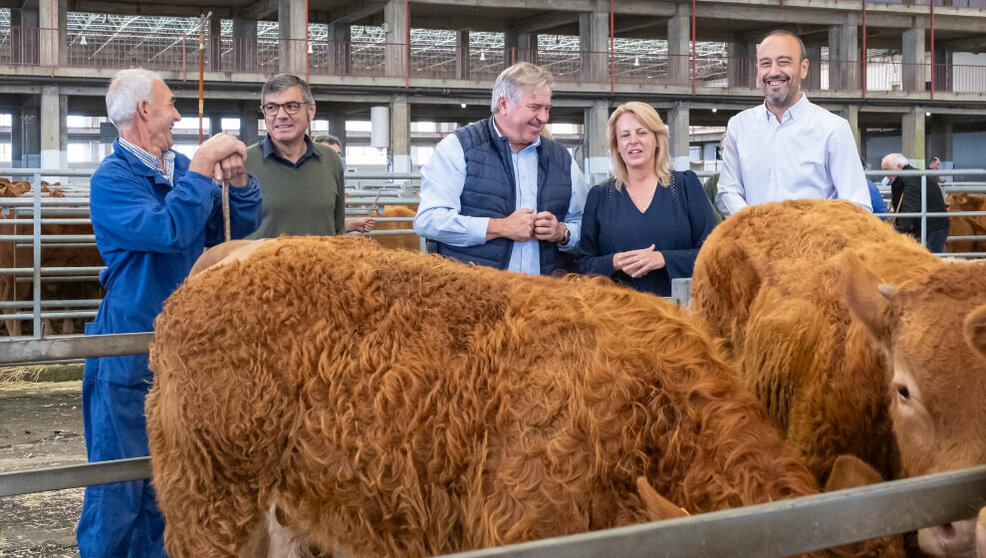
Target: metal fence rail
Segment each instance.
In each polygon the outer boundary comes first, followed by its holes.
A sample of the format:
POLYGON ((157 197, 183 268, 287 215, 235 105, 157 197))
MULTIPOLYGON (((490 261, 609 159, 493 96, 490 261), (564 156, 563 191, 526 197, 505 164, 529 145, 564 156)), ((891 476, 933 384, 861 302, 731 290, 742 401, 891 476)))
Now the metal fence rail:
MULTIPOLYGON (((0 320, 31 320, 34 338, 42 337, 42 320, 93 318, 95 310, 92 304, 56 307, 42 297, 41 284, 47 285, 48 298, 90 299, 99 295, 90 291, 82 295, 51 295, 61 291, 53 284, 68 282, 87 282, 96 289, 97 274, 103 267, 83 266, 76 260, 77 267, 58 267, 38 264, 50 249, 68 249, 79 255, 93 250, 94 235, 73 230, 71 234, 56 234, 50 225, 87 225, 89 197, 87 185, 74 185, 67 188, 72 197, 60 198, 41 198, 34 194, 42 177, 64 179, 68 177, 88 178, 90 170, 59 170, 2 168, 0 175, 30 178, 35 188, 24 197, 0 199, 0 206, 22 212, 2 219, 0 225, 16 225, 20 228, 12 232, 10 226, 0 230, 0 243, 15 243, 22 253, 31 252, 33 261, 23 261, 16 265, 4 265, 0 258, 0 281, 14 281, 17 285, 30 284, 33 291, 29 301, 0 301, 0 320)), ((346 214, 350 217, 366 216, 376 210, 379 215, 387 205, 414 205, 419 202, 418 193, 420 175, 415 173, 393 173, 372 171, 350 174, 347 178, 346 214)), ((959 192, 986 193, 986 182, 972 181, 986 178, 986 170, 964 169, 940 169, 932 170, 894 171, 895 176, 921 176, 926 187, 930 176, 944 175, 962 180, 942 186, 946 193, 959 192)), ((414 234, 410 229, 411 217, 377 217, 378 227, 363 236, 383 238, 414 234), (393 229, 391 223, 405 223, 407 228, 393 229)), ((947 252, 948 257, 985 257, 975 243, 986 243, 986 235, 978 234, 953 234, 947 239, 953 249, 958 249, 957 242, 966 242, 972 252, 947 252)), ((916 217, 926 224, 929 217, 945 216, 951 219, 986 216, 986 211, 955 211, 937 213, 924 211, 919 213, 882 214, 880 218, 916 217)), ((872 178, 883 177, 888 171, 873 170, 865 173, 872 178)), ((697 171, 701 178, 712 176, 715 172, 697 171)), ((885 198, 889 198, 889 189, 885 187, 881 190, 885 198)), ((418 238, 419 249, 424 249, 424 242, 418 238)), ((927 193, 922 200, 927 206, 927 193)))
MULTIPOLYGON (((21 321, 31 321, 33 338, 42 338, 47 320, 92 319, 99 302, 70 305, 68 299, 80 299, 79 293, 60 289, 53 284, 66 282, 91 283, 83 298, 98 296, 98 274, 104 267, 94 267, 95 238, 91 231, 79 230, 89 224, 89 184, 57 185, 68 197, 57 198, 41 197, 40 180, 64 180, 68 177, 89 178, 93 169, 60 170, 13 168, 0 168, 0 175, 32 182, 32 189, 19 198, 0 198, 0 244, 12 245, 13 262, 0 258, 0 293, 4 284, 8 285, 9 300, 0 300, 0 333, 4 330, 4 323, 15 326, 18 331, 21 321), (14 300, 17 286, 25 293, 24 283, 32 290, 29 298, 21 294, 22 300, 14 300), (65 229, 54 229, 52 225, 67 225, 78 226, 65 235, 65 229), (74 262, 74 267, 52 265, 64 261, 74 262), (52 249, 59 249, 58 255, 50 255, 52 249)), ((420 175, 412 173, 363 172, 347 175, 347 217, 367 216, 375 207, 381 214, 386 205, 417 204, 420 175)), ((412 234, 409 217, 377 217, 378 223, 395 222, 406 224, 406 228, 380 227, 363 235, 373 237, 389 237, 412 234)))
POLYGON ((670 520, 450 555, 460 558, 527 557, 565 556, 571 558, 609 558, 613 556, 668 557, 726 556, 770 557, 791 555, 969 518, 986 502, 986 465, 974 468, 878 484, 869 486, 670 520))
MULTIPOLYGON (((574 557, 647 556, 779 556, 799 553, 970 518, 986 503, 986 465, 970 469, 878 484, 859 488, 659 522, 457 554, 462 557, 475 558, 509 556, 538 557, 562 555, 574 557)), ((0 474, 0 497, 147 478, 150 474, 149 457, 0 474)), ((90 356, 115 356, 147 352, 154 333, 139 333, 32 340, 0 341, 0 365, 33 362, 47 362, 90 356)))

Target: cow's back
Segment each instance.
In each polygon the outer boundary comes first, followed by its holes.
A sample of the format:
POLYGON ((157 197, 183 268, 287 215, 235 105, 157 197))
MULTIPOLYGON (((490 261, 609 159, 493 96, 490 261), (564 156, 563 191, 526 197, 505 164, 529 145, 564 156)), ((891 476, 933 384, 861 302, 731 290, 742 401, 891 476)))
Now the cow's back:
MULTIPOLYGON (((677 307, 658 298, 597 280, 530 277, 452 262, 436 256, 382 250, 370 241, 352 238, 282 239, 261 246, 248 259, 205 271, 187 282, 169 299, 158 321, 151 361, 156 381, 146 403, 154 479, 168 524, 169 553, 188 554, 194 531, 212 523, 215 515, 242 517, 261 501, 276 504, 279 519, 315 536, 321 546, 372 554, 419 554, 450 552, 644 521, 634 480, 643 475, 658 492, 689 511, 708 511, 813 492, 815 484, 801 464, 781 456, 780 438, 764 424, 758 403, 737 381, 707 335, 677 307), (239 490, 234 497, 203 493, 226 490, 239 490), (214 479, 239 479, 225 489, 214 479)), ((237 525, 224 525, 221 530, 234 538, 237 525)))
POLYGON ((895 469, 897 460, 887 413, 886 361, 851 317, 845 301, 845 256, 851 252, 888 282, 900 282, 925 275, 940 262, 908 236, 901 235, 872 214, 846 201, 802 200, 749 207, 715 228, 697 258, 693 279, 692 307, 715 335, 724 338, 729 352, 738 360, 745 383, 754 390, 793 451, 804 457, 813 473, 823 482, 836 456, 849 452, 862 458, 888 477, 895 469))

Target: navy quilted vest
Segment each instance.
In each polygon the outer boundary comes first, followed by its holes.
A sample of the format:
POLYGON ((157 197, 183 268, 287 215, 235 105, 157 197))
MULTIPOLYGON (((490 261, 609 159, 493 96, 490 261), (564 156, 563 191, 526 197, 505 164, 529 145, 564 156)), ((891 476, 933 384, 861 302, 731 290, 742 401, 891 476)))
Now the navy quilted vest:
MULTIPOLYGON (((466 165, 466 177, 460 201, 462 215, 479 217, 502 218, 511 214, 516 208, 514 172, 507 138, 497 136, 492 117, 458 129, 455 133, 462 147, 466 165)), ((556 142, 542 137, 537 151, 538 157, 537 211, 551 211, 560 222, 565 220, 572 195, 571 172, 571 157, 565 148, 556 142)), ((446 257, 501 269, 507 269, 514 241, 504 238, 497 238, 480 245, 465 247, 458 247, 437 243, 437 252, 446 257)), ((550 275, 558 266, 558 247, 554 242, 540 241, 540 266, 542 275, 550 275)))

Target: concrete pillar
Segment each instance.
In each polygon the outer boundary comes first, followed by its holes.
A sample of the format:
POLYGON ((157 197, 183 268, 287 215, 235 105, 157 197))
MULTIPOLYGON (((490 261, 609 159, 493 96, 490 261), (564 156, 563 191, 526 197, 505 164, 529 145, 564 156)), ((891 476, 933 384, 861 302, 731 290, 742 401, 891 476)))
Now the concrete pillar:
POLYGON ((307 3, 288 0, 278 0, 279 37, 280 43, 279 71, 283 73, 290 73, 304 77, 307 72, 307 45, 305 41, 308 20, 306 8, 307 3))
POLYGON ((822 86, 821 75, 821 44, 817 43, 805 44, 807 57, 809 61, 808 77, 803 81, 802 86, 803 91, 814 91, 821 90, 822 86))
POLYGON ((684 101, 677 101, 668 113, 669 143, 669 147, 672 165, 675 170, 688 170, 690 161, 689 148, 689 103, 684 101))
POLYGON ((242 101, 240 108, 240 138, 247 146, 257 143, 259 139, 258 123, 260 115, 259 110, 260 100, 242 101))
POLYGON ((410 148, 410 120, 409 107, 406 95, 396 95, 391 104, 391 136, 392 172, 399 173, 407 173, 411 171, 410 148))
POLYGON ((933 116, 926 123, 928 141, 927 148, 928 159, 937 156, 943 161, 949 161, 953 160, 953 124, 940 116, 933 116))
POLYGON ((952 91, 954 78, 953 67, 953 51, 947 48, 937 46, 935 50, 935 65, 934 69, 935 91, 940 92, 952 91))
POLYGON ((920 168, 924 168, 926 159, 925 146, 925 111, 923 107, 915 107, 904 113, 902 120, 902 154, 910 160, 915 167, 920 168))
POLYGON ((458 79, 468 79, 470 75, 470 51, 469 44, 470 36, 469 31, 465 30, 456 31, 456 70, 455 77, 458 79))
POLYGON ((331 56, 328 62, 329 66, 329 73, 337 75, 346 75, 350 73, 351 65, 351 61, 350 57, 351 51, 351 27, 348 23, 342 24, 329 25, 328 29, 329 49, 331 56))
POLYGON ((49 169, 65 168, 67 164, 66 152, 67 148, 67 104, 66 97, 59 94, 59 86, 42 86, 40 113, 40 141, 41 167, 49 169))
POLYGON ((855 24, 838 24, 829 27, 829 90, 860 90, 859 73, 859 52, 858 29, 855 24))
POLYGON ((40 95, 23 95, 20 112, 22 132, 22 151, 20 160, 23 167, 37 167, 41 165, 40 155, 41 151, 41 140, 40 95))
POLYGON ((610 163, 607 127, 609 115, 609 108, 606 100, 593 100, 592 106, 584 110, 584 137, 585 144, 584 153, 588 153, 588 162, 586 170, 591 184, 595 184, 604 180, 609 173, 610 163))
POLYGON ((387 47, 386 48, 386 74, 390 77, 404 77, 408 71, 407 67, 408 57, 407 32, 405 7, 404 0, 388 0, 384 9, 384 21, 387 47))
POLYGON ((40 64, 44 66, 53 66, 64 65, 66 61, 67 0, 42 0, 37 3, 40 31, 39 36, 40 64))
POLYGON ((921 28, 912 28, 904 31, 902 38, 902 89, 906 92, 920 92, 925 90, 926 75, 927 71, 925 65, 925 30, 921 28))
POLYGON ((208 67, 213 71, 223 71, 223 62, 221 59, 222 48, 221 33, 221 18, 212 15, 209 21, 209 63, 208 67))
POLYGON ((20 109, 16 108, 11 110, 11 159, 12 167, 16 168, 22 166, 22 156, 24 152, 24 132, 23 121, 20 109))
POLYGON ((524 32, 508 29, 504 35, 504 58, 505 68, 517 62, 525 61, 537 64, 537 33, 524 32))
POLYGON ((329 125, 328 133, 335 136, 339 139, 344 154, 345 153, 346 141, 346 131, 345 126, 346 120, 345 113, 341 112, 331 112, 325 117, 327 118, 329 125))
POLYGON ((839 114, 848 121, 854 137, 857 148, 857 152, 859 152, 859 146, 862 145, 861 142, 859 126, 859 115, 860 105, 850 104, 843 106, 839 114))
POLYGON ((257 21, 238 18, 234 18, 232 27, 233 39, 233 69, 237 72, 253 72, 259 70, 256 66, 257 40, 257 21))
POLYGON ((210 121, 209 136, 207 137, 211 137, 222 132, 222 115, 214 113, 210 115, 207 115, 210 121))
POLYGON ((690 85, 689 60, 691 52, 690 45, 691 8, 689 4, 677 4, 675 14, 667 22, 669 82, 674 85, 690 85))
POLYGON ((608 12, 595 12, 580 13, 579 19, 580 47, 582 54, 580 82, 603 82, 608 81, 609 70, 608 62, 609 16, 608 12))
POLYGON ((23 8, 21 9, 11 9, 10 16, 11 35, 10 39, 12 46, 10 50, 12 64, 37 64, 39 55, 39 17, 38 10, 34 9, 23 8))
POLYGON ((739 33, 737 37, 727 45, 729 61, 728 68, 728 87, 756 87, 756 62, 755 57, 756 45, 745 38, 739 33))

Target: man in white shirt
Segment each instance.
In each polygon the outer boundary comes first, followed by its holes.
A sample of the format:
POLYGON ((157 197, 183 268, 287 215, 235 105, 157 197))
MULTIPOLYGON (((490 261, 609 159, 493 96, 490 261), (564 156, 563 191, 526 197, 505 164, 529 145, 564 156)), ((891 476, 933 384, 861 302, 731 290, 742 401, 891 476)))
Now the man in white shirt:
POLYGON ((730 119, 724 140, 723 167, 718 185, 717 205, 726 217, 749 205, 792 199, 817 198, 842 198, 871 210, 868 189, 852 132, 847 121, 809 102, 801 90, 801 82, 807 75, 809 63, 802 40, 792 33, 778 30, 768 34, 757 48, 758 79, 765 96, 764 104, 744 111, 730 119))

